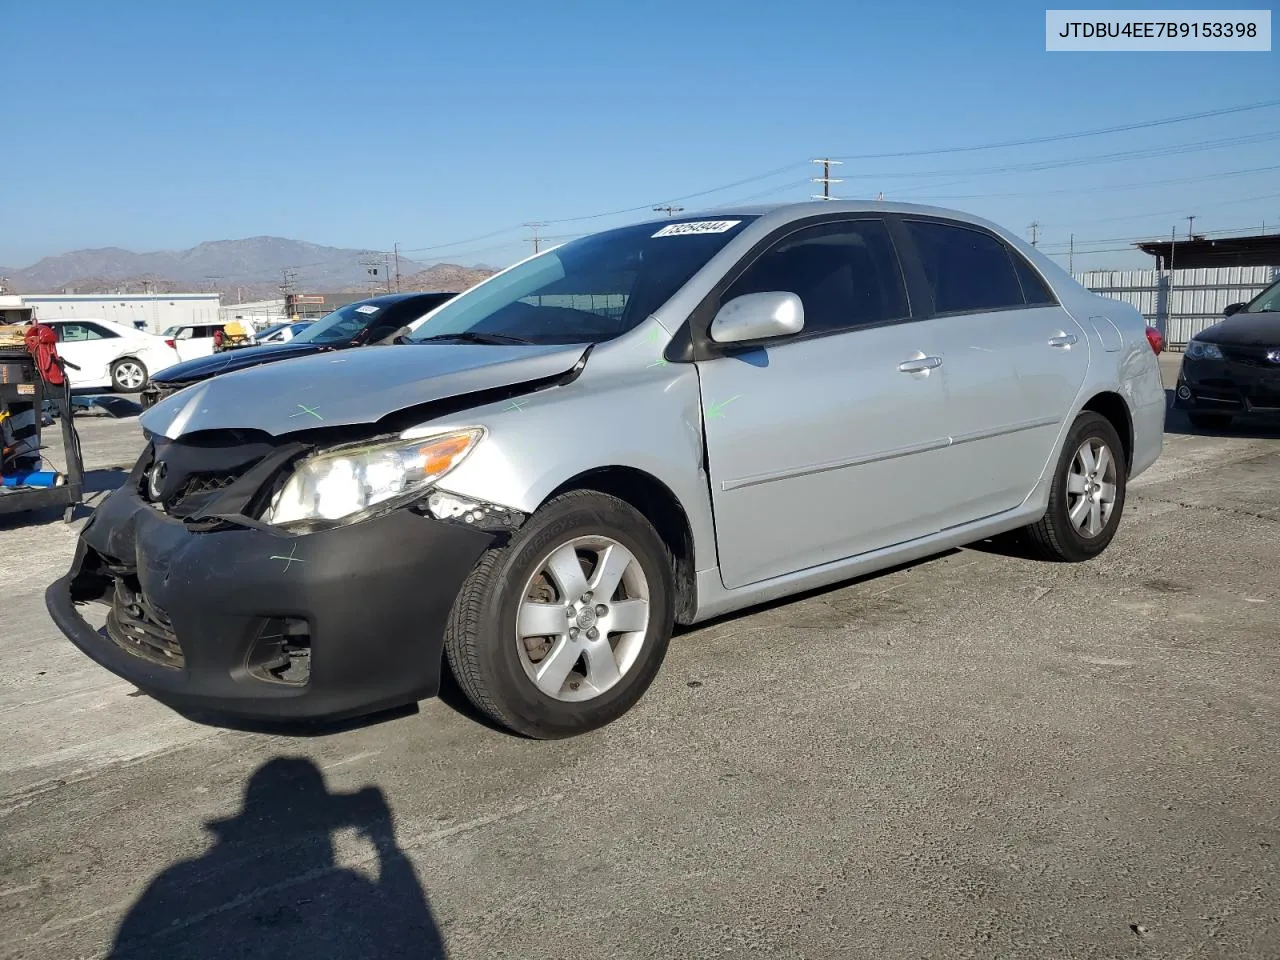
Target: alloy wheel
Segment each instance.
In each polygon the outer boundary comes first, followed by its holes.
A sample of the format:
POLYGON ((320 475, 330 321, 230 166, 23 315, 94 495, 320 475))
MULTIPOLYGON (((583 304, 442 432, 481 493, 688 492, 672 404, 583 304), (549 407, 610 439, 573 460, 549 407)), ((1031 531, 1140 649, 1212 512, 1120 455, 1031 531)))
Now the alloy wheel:
POLYGON ((1068 515, 1074 528, 1081 537, 1090 538, 1100 535, 1106 528, 1111 518, 1117 497, 1116 460, 1107 444, 1097 437, 1090 437, 1079 446, 1071 462, 1067 476, 1068 515))
POLYGON ((558 701, 579 702, 594 699, 616 686, 638 660, 650 629, 650 591, 644 571, 636 556, 620 543, 606 536, 588 536, 573 539, 552 550, 539 564, 523 590, 517 613, 515 642, 525 674, 546 695, 558 701))
POLYGON ((145 379, 145 375, 142 369, 137 363, 127 361, 116 365, 116 379, 121 386, 129 390, 135 390, 140 388, 145 379))

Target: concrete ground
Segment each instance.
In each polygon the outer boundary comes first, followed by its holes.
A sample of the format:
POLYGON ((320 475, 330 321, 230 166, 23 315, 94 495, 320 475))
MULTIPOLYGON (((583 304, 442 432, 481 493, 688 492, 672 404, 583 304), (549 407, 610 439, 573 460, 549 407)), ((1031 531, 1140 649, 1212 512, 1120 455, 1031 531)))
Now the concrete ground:
MULTIPOLYGON (((1171 413, 1163 459, 1133 485, 1121 530, 1109 551, 1088 565, 1048 565, 973 549, 712 623, 679 635, 654 686, 632 713, 603 731, 563 742, 525 742, 491 730, 444 701, 425 702, 420 712, 307 739, 217 730, 183 720, 98 668, 64 642, 45 615, 41 592, 69 563, 76 530, 53 519, 0 522, 0 956, 52 959, 104 956, 122 936, 121 957, 269 957, 495 957, 1116 958, 1274 957, 1280 955, 1280 761, 1280 429, 1200 435, 1171 413)), ((83 421, 84 447, 92 467, 128 466, 140 444, 133 421, 83 421)))

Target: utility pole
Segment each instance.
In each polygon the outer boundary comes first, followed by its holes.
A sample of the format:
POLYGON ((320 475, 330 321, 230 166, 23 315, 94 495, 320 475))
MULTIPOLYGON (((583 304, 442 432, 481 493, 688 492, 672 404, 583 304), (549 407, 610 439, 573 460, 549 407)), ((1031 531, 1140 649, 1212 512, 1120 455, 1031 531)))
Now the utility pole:
POLYGON ((1069 238, 1069 275, 1074 276, 1073 266, 1074 244, 1074 234, 1072 233, 1069 238))
POLYGON ((372 297, 377 295, 379 283, 379 265, 385 263, 385 255, 381 257, 375 253, 367 252, 360 257, 360 263, 364 266, 369 285, 369 292, 372 297))
POLYGON ((394 245, 395 269, 395 288, 396 292, 400 292, 401 284, 400 263, 398 253, 398 241, 394 245))
POLYGON ((821 164, 823 169, 823 175, 819 178, 811 178, 811 182, 822 183, 823 191, 821 195, 811 195, 812 199, 832 200, 837 198, 830 197, 830 184, 844 181, 840 178, 831 178, 829 168, 833 165, 839 165, 843 162, 826 157, 811 160, 812 163, 821 164))
POLYGON ((1038 230, 1040 225, 1038 221, 1034 221, 1028 226, 1032 233, 1030 244, 1035 247, 1038 241, 1038 230))
POLYGON ((1197 215, 1190 215, 1186 218, 1188 221, 1188 241, 1191 241, 1193 239, 1192 232, 1193 225, 1197 215))
POLYGON ((534 254, 539 252, 541 238, 539 232, 540 228, 546 226, 546 222, 527 222, 522 225, 529 228, 532 232, 531 240, 534 254))
POLYGON ((670 218, 675 212, 682 212, 685 208, 678 206, 669 206, 656 206, 651 209, 656 212, 660 212, 665 211, 670 218))
POLYGON ((285 266, 282 270, 282 281, 279 287, 285 301, 285 310, 286 316, 293 320, 296 316, 295 305, 293 299, 296 289, 297 270, 285 266))

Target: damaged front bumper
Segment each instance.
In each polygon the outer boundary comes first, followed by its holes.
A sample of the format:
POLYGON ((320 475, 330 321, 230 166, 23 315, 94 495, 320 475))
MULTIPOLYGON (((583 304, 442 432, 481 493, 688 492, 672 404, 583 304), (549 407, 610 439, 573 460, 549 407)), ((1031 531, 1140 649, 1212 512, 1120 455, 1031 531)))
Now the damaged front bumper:
POLYGON ((436 695, 440 685, 444 630, 457 593, 482 553, 510 529, 509 517, 496 529, 468 514, 438 520, 420 501, 356 523, 300 535, 262 527, 226 525, 206 530, 169 515, 143 498, 136 475, 101 504, 80 535, 71 570, 46 590, 46 606, 60 630, 91 659, 179 712, 252 720, 336 720, 383 710, 436 695), (96 629, 83 615, 86 604, 101 604, 106 612, 106 627, 96 629))

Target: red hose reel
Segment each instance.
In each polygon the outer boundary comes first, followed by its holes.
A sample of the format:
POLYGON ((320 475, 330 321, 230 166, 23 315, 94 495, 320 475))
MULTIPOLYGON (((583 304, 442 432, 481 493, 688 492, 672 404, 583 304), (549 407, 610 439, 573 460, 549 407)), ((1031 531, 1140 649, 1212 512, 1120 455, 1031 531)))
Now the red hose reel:
POLYGON ((59 357, 57 349, 57 333, 52 327, 34 322, 27 329, 24 337, 27 350, 34 360, 41 379, 46 383, 53 386, 62 386, 66 380, 63 366, 65 362, 59 357))

